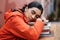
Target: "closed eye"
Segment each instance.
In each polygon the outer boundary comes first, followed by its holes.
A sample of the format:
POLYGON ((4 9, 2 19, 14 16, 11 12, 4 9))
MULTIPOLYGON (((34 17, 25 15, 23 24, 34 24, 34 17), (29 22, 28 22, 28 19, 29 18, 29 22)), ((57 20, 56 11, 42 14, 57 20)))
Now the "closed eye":
POLYGON ((33 9, 31 12, 32 14, 36 14, 36 13, 33 9))
POLYGON ((40 15, 36 15, 36 18, 40 18, 40 15))

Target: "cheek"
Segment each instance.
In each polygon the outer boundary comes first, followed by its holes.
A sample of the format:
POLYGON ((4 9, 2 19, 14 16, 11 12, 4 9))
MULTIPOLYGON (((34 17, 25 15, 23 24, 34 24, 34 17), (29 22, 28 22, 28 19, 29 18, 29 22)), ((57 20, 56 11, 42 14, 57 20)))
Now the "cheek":
POLYGON ((32 15, 30 11, 28 13, 29 18, 30 17, 32 16, 32 15))
POLYGON ((28 18, 31 19, 31 15, 32 16, 30 12, 28 12, 27 15, 28 18))
POLYGON ((32 14, 31 15, 30 13, 30 17, 33 18, 36 16, 32 14))
POLYGON ((27 17, 30 17, 30 12, 27 12, 27 17))

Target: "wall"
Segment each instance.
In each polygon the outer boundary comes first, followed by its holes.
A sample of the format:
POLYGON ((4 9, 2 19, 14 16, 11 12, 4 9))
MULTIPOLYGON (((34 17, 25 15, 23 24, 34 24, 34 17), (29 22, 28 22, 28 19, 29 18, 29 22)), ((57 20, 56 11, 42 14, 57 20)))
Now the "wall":
POLYGON ((0 28, 4 23, 4 18, 5 6, 5 0, 0 0, 0 28))
POLYGON ((17 8, 21 8, 26 4, 30 3, 31 2, 35 0, 6 0, 6 11, 11 8, 15 8, 13 7, 17 8))

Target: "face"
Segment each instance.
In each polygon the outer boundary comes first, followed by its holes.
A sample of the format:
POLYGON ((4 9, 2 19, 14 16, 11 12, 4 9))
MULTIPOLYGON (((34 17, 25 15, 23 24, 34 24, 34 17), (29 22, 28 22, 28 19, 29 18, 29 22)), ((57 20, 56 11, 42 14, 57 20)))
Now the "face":
POLYGON ((25 10, 25 15, 29 21, 34 21, 38 18, 39 18, 41 14, 41 10, 37 9, 39 8, 33 7, 28 9, 27 7, 25 10))

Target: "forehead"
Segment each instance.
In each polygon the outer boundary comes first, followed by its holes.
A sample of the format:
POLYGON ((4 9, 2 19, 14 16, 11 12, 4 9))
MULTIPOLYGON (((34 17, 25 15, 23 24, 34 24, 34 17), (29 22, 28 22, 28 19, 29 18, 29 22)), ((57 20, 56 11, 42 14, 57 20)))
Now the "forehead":
POLYGON ((39 8, 33 7, 28 9, 31 11, 34 10, 37 14, 41 13, 41 10, 37 9, 39 8))

